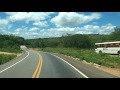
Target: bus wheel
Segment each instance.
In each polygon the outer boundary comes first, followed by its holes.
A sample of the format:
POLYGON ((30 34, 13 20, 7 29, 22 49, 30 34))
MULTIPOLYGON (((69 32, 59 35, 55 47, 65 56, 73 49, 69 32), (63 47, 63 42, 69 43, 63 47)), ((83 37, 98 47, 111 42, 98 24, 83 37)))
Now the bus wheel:
POLYGON ((120 51, 118 51, 118 55, 120 55, 120 51))
POLYGON ((103 51, 99 51, 100 55, 102 52, 103 51))

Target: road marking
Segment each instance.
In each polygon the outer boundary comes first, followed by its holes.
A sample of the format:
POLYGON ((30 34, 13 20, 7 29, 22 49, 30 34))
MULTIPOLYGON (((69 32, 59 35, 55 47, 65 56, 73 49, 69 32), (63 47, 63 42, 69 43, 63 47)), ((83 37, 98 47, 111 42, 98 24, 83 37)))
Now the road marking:
POLYGON ((39 53, 40 61, 41 59, 40 67, 38 71, 38 75, 37 73, 36 78, 39 78, 40 76, 40 74, 42 66, 42 57, 39 53))
POLYGON ((28 53, 27 56, 22 59, 14 64, 0 71, 0 73, 1 73, 7 70, 16 65, 24 60, 29 56, 29 52, 27 50, 26 52, 28 53))
POLYGON ((32 78, 39 78, 40 76, 40 74, 42 66, 42 56, 37 52, 39 57, 39 61, 36 69, 35 70, 34 74, 33 74, 32 78))
POLYGON ((37 68, 36 68, 34 73, 32 77, 33 78, 35 78, 40 65, 40 59, 37 66, 37 68))
MULTIPOLYGON (((86 78, 90 78, 87 76, 76 68, 74 66, 63 59, 53 54, 49 53, 47 54, 49 54, 56 57, 60 59, 69 65, 73 68, 79 73, 86 78)), ((46 51, 46 53, 47 53, 47 52, 46 51)))

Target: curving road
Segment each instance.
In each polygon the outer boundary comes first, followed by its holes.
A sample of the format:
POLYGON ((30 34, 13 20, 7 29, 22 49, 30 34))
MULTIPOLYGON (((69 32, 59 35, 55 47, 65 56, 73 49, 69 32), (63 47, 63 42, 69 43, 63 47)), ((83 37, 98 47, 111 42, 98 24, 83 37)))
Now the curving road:
POLYGON ((110 74, 96 68, 92 66, 88 65, 76 60, 76 61, 71 58, 67 57, 63 55, 47 53, 46 52, 38 51, 29 50, 27 51, 19 57, 16 58, 5 64, 1 65, 0 66, 0 78, 118 78, 115 76, 110 74))

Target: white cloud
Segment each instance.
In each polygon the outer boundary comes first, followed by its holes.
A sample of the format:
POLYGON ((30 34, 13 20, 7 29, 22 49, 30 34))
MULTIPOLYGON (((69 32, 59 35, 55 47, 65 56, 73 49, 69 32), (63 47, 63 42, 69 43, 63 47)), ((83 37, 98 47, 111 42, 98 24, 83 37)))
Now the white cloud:
POLYGON ((65 28, 53 28, 46 30, 44 30, 44 29, 40 31, 41 38, 42 37, 59 37, 63 35, 66 35, 67 33, 72 34, 77 34, 75 33, 81 29, 79 27, 71 28, 67 27, 65 28))
POLYGON ((21 36, 25 38, 31 39, 32 38, 41 38, 56 37, 61 37, 62 35, 71 34, 99 34, 97 33, 102 34, 108 34, 114 31, 115 26, 111 24, 107 24, 103 26, 93 25, 86 25, 82 27, 73 27, 75 28, 65 27, 56 28, 44 29, 40 30, 39 28, 35 27, 30 28, 26 27, 17 28, 14 32, 12 32, 10 33, 18 36, 21 36))
POLYGON ((18 28, 14 31, 17 32, 21 32, 28 31, 28 27, 21 26, 23 27, 19 28, 18 28))
POLYGON ((93 13, 89 15, 79 14, 75 12, 60 12, 57 17, 56 15, 55 17, 51 19, 52 24, 53 23, 58 27, 71 26, 77 25, 89 22, 93 20, 97 20, 97 19, 101 18, 101 14, 97 13, 93 13))
POLYGON ((22 21, 28 23, 30 21, 37 21, 44 20, 48 17, 51 17, 48 15, 53 14, 55 13, 52 12, 8 12, 5 14, 9 15, 9 19, 14 22, 17 21, 22 21))
POLYGON ((18 12, 4 12, 8 15, 13 15, 17 13, 18 12))
POLYGON ((7 30, 1 29, 0 32, 0 34, 11 34, 14 33, 7 30))
POLYGON ((47 21, 42 22, 38 21, 36 22, 35 22, 32 24, 40 27, 47 27, 48 26, 47 21))
MULTIPOLYGON (((42 38, 43 37, 61 37, 62 35, 71 34, 84 34, 85 31, 87 31, 82 28, 78 27, 71 28, 69 27, 64 27, 66 28, 62 27, 60 28, 53 28, 45 30, 44 29, 39 32, 42 38)), ((86 34, 88 34, 87 32, 86 34)))
POLYGON ((85 35, 86 33, 89 34, 99 34, 97 33, 102 34, 109 34, 114 31, 114 28, 117 27, 113 25, 109 23, 110 24, 103 25, 105 26, 92 25, 86 25, 81 28, 82 31, 83 29, 84 33, 85 35))
POLYGON ((106 26, 101 26, 101 29, 99 31, 100 34, 109 34, 114 31, 114 28, 117 27, 113 25, 109 23, 110 24, 104 25, 106 26))
POLYGON ((0 34, 6 34, 6 30, 0 30, 0 34))
POLYGON ((99 30, 101 28, 99 26, 93 25, 86 25, 82 27, 82 29, 88 31, 99 30))
POLYGON ((29 31, 33 31, 32 32, 39 30, 39 28, 35 27, 31 28, 29 31))
POLYGON ((8 25, 9 24, 9 20, 5 19, 0 19, 0 28, 2 28, 8 25))
POLYGON ((22 27, 20 28, 15 29, 17 30, 13 30, 15 31, 10 33, 17 36, 19 36, 30 39, 32 38, 36 38, 40 35, 37 31, 40 29, 36 27, 30 28, 26 27, 22 27))
POLYGON ((72 28, 68 27, 62 28, 64 27, 58 28, 53 28, 45 30, 44 29, 39 32, 40 33, 40 37, 59 37, 63 35, 66 35, 67 33, 70 34, 99 34, 97 33, 102 34, 109 34, 114 31, 115 26, 111 24, 107 24, 103 26, 91 25, 86 25, 82 27, 76 27, 72 28))

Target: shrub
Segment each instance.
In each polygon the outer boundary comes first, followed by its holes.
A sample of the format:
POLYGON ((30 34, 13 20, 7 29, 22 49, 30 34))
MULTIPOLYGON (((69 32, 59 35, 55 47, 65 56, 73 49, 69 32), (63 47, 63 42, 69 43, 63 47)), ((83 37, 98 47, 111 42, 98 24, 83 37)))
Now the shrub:
POLYGON ((0 54, 0 65, 10 61, 11 60, 17 56, 15 55, 8 55, 0 54))

